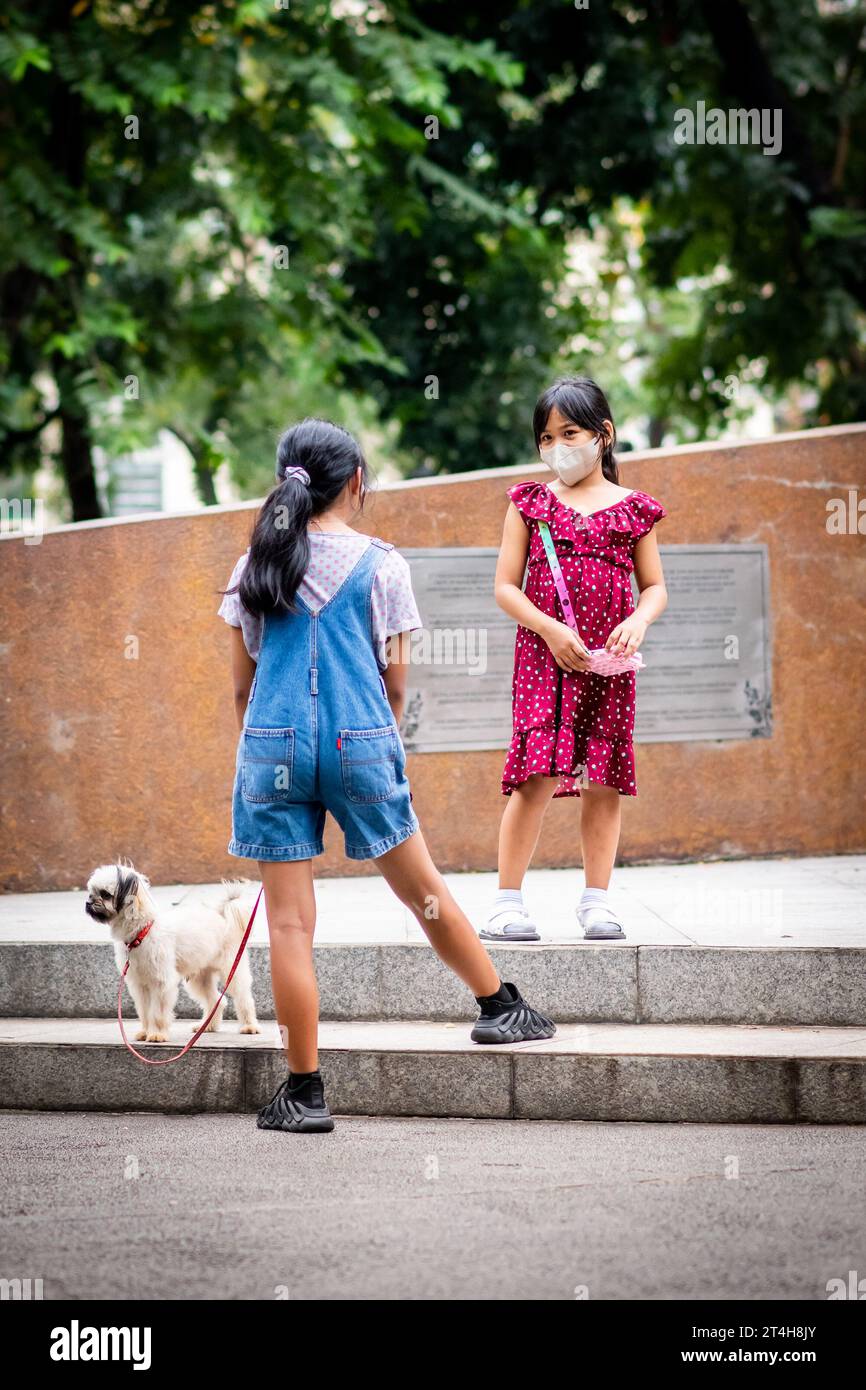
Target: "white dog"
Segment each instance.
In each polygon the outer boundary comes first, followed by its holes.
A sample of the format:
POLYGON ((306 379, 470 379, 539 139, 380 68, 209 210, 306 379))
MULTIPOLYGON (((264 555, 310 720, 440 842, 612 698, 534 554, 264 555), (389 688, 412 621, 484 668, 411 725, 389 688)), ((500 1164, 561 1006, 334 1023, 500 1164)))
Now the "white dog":
MULTIPOLYGON (((85 910, 93 920, 110 925, 118 970, 122 970, 129 954, 130 964, 126 979, 141 1026, 135 1040, 166 1043, 181 981, 189 995, 203 1007, 202 1021, 207 1018, 219 995, 218 981, 224 982, 236 955, 253 905, 242 906, 239 900, 251 885, 249 880, 223 881, 223 894, 212 906, 202 901, 185 902, 170 910, 159 910, 149 893, 150 881, 130 864, 111 864, 98 867, 88 880, 85 910)), ((252 994, 249 962, 244 952, 228 990, 236 1009, 242 1034, 260 1033, 252 994)), ((222 1001, 206 1031, 219 1029, 226 1000, 222 1001)))

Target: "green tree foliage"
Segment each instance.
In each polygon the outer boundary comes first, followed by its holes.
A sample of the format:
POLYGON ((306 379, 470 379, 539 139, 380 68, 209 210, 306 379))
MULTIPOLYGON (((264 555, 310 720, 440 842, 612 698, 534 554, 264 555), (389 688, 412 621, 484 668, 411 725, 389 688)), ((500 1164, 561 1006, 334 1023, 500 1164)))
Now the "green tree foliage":
POLYGON ((731 383, 746 379, 777 397, 793 382, 813 388, 815 421, 856 419, 865 413, 866 206, 863 9, 852 0, 614 0, 582 9, 559 0, 513 0, 499 8, 449 0, 320 0, 225 0, 9 0, 0 17, 4 196, 0 211, 0 433, 5 468, 28 469, 47 454, 57 457, 76 518, 98 514, 91 446, 131 447, 170 427, 192 450, 203 500, 213 499, 213 470, 225 458, 248 480, 250 455, 270 459, 274 432, 304 409, 380 422, 408 467, 422 472, 516 462, 527 456, 529 411, 536 392, 558 370, 596 370, 615 403, 645 414, 647 438, 711 432, 732 416, 731 383), (773 158, 746 144, 677 144, 677 112, 698 105, 782 111, 783 147, 773 158), (606 259, 591 291, 568 271, 575 241, 591 239, 606 259), (631 347, 640 378, 626 370, 628 328, 613 318, 617 288, 627 284, 641 308, 631 347), (640 223, 624 255, 622 221, 640 223))
POLYGON ((36 462, 38 440, 54 438, 76 519, 99 513, 91 457, 93 438, 134 441, 160 420, 190 444, 206 501, 209 475, 224 453, 236 408, 249 420, 255 382, 283 377, 285 398, 262 412, 264 424, 284 417, 294 377, 313 378, 338 384, 342 365, 405 371, 383 347, 362 304, 357 304, 341 273, 347 260, 370 249, 371 205, 394 150, 426 152, 421 123, 428 108, 448 108, 449 80, 466 68, 481 83, 514 85, 520 74, 489 45, 430 34, 383 11, 367 23, 359 6, 301 2, 283 10, 268 0, 240 0, 218 5, 155 1, 32 0, 7 7, 0 28, 0 68, 5 76, 4 204, 0 218, 0 311, 5 372, 0 404, 6 466, 36 462))
MULTIPOLYGON (((474 195, 498 203, 511 188, 527 216, 551 235, 606 235, 617 200, 638 207, 643 238, 637 292, 650 309, 641 350, 648 357, 641 390, 652 435, 660 423, 706 435, 731 417, 731 384, 746 379, 777 397, 792 382, 814 387, 812 422, 845 421, 866 416, 866 118, 864 10, 859 0, 619 0, 580 8, 553 0, 527 0, 492 11, 452 0, 424 0, 413 8, 419 19, 470 40, 490 39, 521 64, 524 76, 518 90, 496 93, 461 74, 453 88, 461 126, 439 142, 436 158, 454 175, 472 169, 474 195), (709 108, 780 111, 783 149, 775 157, 750 144, 677 144, 677 111, 696 110, 699 101, 709 108), (683 285, 693 305, 684 313, 683 285)), ((511 342, 508 323, 522 318, 504 283, 499 323, 493 324, 496 266, 491 262, 491 294, 484 306, 487 329, 511 342)), ((409 285, 430 268, 425 239, 401 247, 400 278, 409 285)), ((593 339, 603 358, 620 334, 603 319, 604 295, 591 308, 593 339)), ((587 370, 597 356, 563 340, 550 365, 587 370)), ((364 294, 377 297, 371 274, 392 255, 390 230, 381 229, 382 254, 365 262, 364 294)), ((403 409, 403 382, 385 380, 383 408, 403 409)), ((421 358, 430 359, 423 323, 415 318, 411 335, 421 358)), ((460 286, 459 255, 470 250, 458 233, 451 271, 460 286)), ((603 381, 613 400, 633 392, 615 379, 603 381)), ((477 325, 466 322, 466 364, 471 363, 477 325)), ((403 358, 410 354, 404 318, 395 337, 403 358)), ((392 281, 390 267, 380 276, 379 299, 392 281)))

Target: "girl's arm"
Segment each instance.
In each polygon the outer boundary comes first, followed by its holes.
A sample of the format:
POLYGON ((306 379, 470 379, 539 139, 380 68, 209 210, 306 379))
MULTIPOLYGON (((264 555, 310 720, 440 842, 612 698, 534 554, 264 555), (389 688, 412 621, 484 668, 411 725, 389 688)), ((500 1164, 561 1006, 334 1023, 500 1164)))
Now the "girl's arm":
POLYGON ((246 649, 241 628, 232 626, 231 631, 231 660, 235 710, 240 732, 243 728, 244 717, 257 664, 246 649))
POLYGON ((654 529, 637 541, 634 550, 634 572, 639 591, 639 598, 634 613, 612 630, 605 643, 606 648, 615 654, 630 655, 638 649, 644 639, 648 627, 664 610, 667 604, 667 594, 657 540, 654 529))
POLYGON ((521 588, 529 547, 529 533, 518 509, 510 501, 505 520, 502 541, 496 570, 494 592, 498 606, 522 626, 537 633, 546 642, 559 666, 566 670, 589 669, 589 658, 587 649, 575 631, 567 625, 541 612, 524 593, 521 588))
POLYGON ((383 679, 386 689, 388 701, 392 709, 395 723, 399 727, 404 711, 410 653, 409 642, 409 631, 389 637, 386 644, 388 664, 383 674, 383 679))

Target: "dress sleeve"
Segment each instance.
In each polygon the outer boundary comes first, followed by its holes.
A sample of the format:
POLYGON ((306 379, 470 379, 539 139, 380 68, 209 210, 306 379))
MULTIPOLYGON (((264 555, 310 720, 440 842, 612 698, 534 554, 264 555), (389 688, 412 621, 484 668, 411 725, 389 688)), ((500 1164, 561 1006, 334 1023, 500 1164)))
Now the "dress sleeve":
POLYGON ((628 498, 626 504, 632 518, 632 533, 638 538, 648 533, 657 522, 667 516, 667 512, 660 502, 647 494, 639 492, 628 498))
POLYGON ((521 514, 528 527, 532 519, 540 519, 549 520, 551 501, 551 493, 542 483, 530 481, 513 485, 505 493, 521 514))
POLYGON ((375 576, 372 593, 372 621, 376 653, 379 666, 384 670, 387 666, 387 639, 400 633, 418 629, 423 626, 413 591, 409 562, 395 549, 391 549, 379 566, 375 576))

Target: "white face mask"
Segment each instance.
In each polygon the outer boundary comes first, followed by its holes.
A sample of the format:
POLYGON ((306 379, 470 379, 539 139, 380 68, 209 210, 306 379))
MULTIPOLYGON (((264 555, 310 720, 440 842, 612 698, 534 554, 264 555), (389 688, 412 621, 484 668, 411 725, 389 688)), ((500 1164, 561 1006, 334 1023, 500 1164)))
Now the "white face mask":
POLYGON ((598 441, 594 440, 585 444, 573 446, 559 443, 549 448, 540 449, 540 455, 544 463, 556 474, 567 487, 572 485, 592 472, 597 465, 599 453, 598 441))

